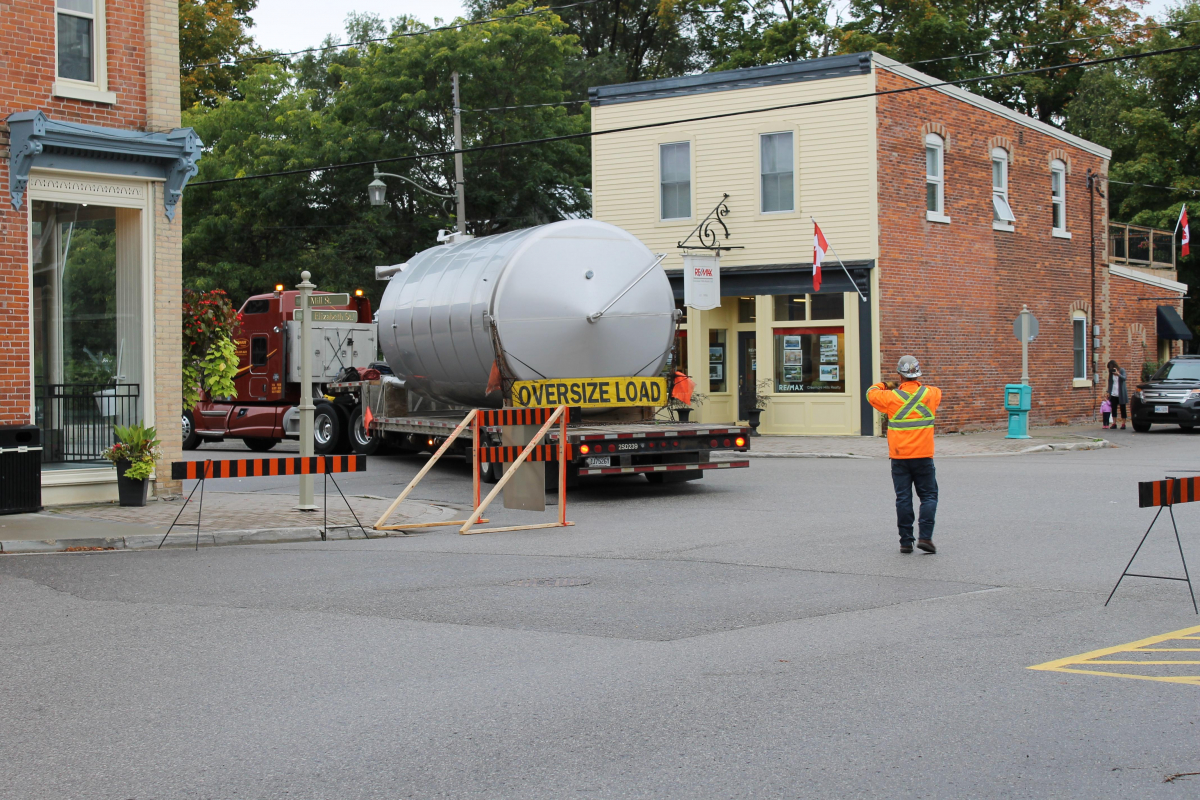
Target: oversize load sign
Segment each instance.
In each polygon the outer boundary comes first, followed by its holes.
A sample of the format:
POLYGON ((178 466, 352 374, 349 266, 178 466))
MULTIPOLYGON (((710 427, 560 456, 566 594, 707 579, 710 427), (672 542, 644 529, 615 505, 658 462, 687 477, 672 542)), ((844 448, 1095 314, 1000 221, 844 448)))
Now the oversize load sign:
MULTIPOLYGON (((349 293, 337 293, 335 294, 311 295, 309 299, 309 308, 321 307, 344 306, 350 303, 349 293)), ((298 309, 301 304, 301 295, 297 294, 295 296, 295 304, 298 309)))
POLYGON ((581 407, 648 406, 663 406, 668 402, 666 378, 656 377, 610 377, 606 378, 578 378, 514 382, 512 386, 512 401, 515 407, 552 407, 562 405, 581 407))

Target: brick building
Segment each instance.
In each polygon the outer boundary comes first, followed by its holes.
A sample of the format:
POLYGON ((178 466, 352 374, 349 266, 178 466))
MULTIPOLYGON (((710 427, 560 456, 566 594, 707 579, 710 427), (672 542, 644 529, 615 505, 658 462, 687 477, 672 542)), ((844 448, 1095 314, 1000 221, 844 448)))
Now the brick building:
POLYGON ((180 197, 200 155, 200 142, 191 130, 179 128, 178 6, 175 0, 12 0, 0 18, 0 179, 9 199, 0 209, 0 348, 0 425, 37 424, 43 431, 43 502, 81 502, 115 497, 115 471, 99 454, 112 440, 111 425, 141 421, 161 427, 165 459, 178 458, 181 405, 180 369, 181 221, 180 197))
POLYGON ((1034 423, 1090 418, 1099 402, 1096 372, 1113 357, 1136 379, 1144 361, 1158 360, 1171 346, 1172 329, 1159 340, 1157 316, 1176 314, 1186 288, 1178 283, 1161 235, 1133 258, 1109 258, 1106 200, 1089 196, 1089 174, 1106 175, 1108 150, 880 56, 867 53, 591 89, 594 130, 660 124, 593 139, 593 216, 632 231, 656 251, 670 253, 664 264, 681 300, 685 257, 710 256, 703 244, 735 248, 720 251, 721 304, 705 311, 688 308, 675 356, 706 394, 699 418, 710 422, 742 420, 765 397, 762 432, 873 434, 880 424, 864 399, 866 385, 891 374, 902 353, 919 355, 929 380, 947 391, 938 422, 941 431, 1004 425, 1003 385, 1021 379, 1021 357, 1012 322, 1025 304, 1040 321, 1040 333, 1029 349, 1034 423), (848 269, 827 255, 820 289, 813 288, 813 216, 848 269))

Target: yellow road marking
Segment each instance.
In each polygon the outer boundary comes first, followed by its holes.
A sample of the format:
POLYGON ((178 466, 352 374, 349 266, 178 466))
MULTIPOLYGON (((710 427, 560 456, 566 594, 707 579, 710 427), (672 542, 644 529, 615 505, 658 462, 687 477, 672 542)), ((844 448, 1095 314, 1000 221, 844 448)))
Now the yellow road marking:
POLYGON ((1200 641, 1200 626, 1155 636, 1133 642, 1060 659, 1029 667, 1034 670, 1063 672, 1196 685, 1200 685, 1200 670, 1190 669, 1190 675, 1159 676, 1079 668, 1103 665, 1193 666, 1200 665, 1200 661, 1190 660, 1100 660, 1107 656, 1119 654, 1169 652, 1200 652, 1200 648, 1180 647, 1153 648, 1152 645, 1175 641, 1200 641))

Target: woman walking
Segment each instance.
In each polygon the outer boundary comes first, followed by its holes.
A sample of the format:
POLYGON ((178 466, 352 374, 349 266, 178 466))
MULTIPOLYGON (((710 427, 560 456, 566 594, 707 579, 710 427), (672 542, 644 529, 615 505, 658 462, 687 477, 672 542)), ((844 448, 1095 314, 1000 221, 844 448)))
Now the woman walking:
POLYGON ((1107 365, 1109 373, 1107 388, 1107 393, 1111 408, 1111 422, 1110 429, 1117 429, 1117 418, 1119 410, 1121 420, 1120 429, 1126 429, 1128 395, 1126 383, 1126 373, 1115 360, 1110 360, 1107 365))

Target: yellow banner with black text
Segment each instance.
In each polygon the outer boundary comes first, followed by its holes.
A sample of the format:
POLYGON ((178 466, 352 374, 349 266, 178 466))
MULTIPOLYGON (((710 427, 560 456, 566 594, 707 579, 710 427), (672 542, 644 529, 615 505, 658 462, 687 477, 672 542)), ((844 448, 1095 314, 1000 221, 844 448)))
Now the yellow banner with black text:
POLYGON ((665 406, 668 398, 666 379, 661 377, 608 377, 604 378, 570 378, 515 382, 512 386, 512 402, 514 406, 529 408, 565 405, 578 407, 665 406))

